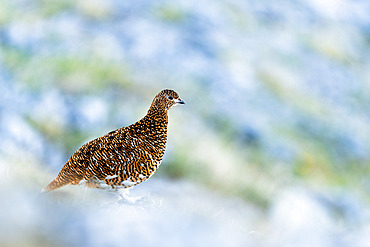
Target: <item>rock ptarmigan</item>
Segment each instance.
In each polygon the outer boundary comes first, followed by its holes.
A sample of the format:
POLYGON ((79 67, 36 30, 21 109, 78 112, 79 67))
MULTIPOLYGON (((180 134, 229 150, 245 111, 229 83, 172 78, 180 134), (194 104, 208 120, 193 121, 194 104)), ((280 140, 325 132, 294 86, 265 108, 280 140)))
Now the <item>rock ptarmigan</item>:
POLYGON ((85 183, 87 187, 117 190, 132 187, 146 180, 153 175, 161 163, 165 151, 167 139, 168 111, 171 107, 180 104, 185 104, 176 92, 169 89, 165 89, 158 93, 155 97, 146 115, 139 121, 129 126, 112 131, 103 136, 90 141, 82 146, 71 156, 57 176, 49 185, 44 188, 44 191, 50 191, 69 184, 73 185, 85 183))

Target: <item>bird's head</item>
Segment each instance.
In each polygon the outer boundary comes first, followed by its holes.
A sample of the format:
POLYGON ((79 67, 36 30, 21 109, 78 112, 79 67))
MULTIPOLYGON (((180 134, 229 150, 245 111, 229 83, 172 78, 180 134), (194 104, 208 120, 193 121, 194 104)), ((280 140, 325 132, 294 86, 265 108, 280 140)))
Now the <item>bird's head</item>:
POLYGON ((185 104, 185 103, 174 90, 168 89, 164 89, 156 95, 153 101, 151 108, 161 109, 164 110, 168 110, 173 106, 180 104, 185 104))

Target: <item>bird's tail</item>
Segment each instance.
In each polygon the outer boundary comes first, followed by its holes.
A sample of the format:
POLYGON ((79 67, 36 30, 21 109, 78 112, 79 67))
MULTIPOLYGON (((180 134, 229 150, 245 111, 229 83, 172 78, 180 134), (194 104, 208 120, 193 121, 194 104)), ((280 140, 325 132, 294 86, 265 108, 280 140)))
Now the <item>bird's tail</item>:
POLYGON ((54 190, 64 186, 70 183, 69 182, 69 181, 64 180, 60 179, 59 175, 57 178, 56 178, 48 185, 43 189, 43 192, 46 192, 54 190))
POLYGON ((42 192, 46 192, 54 190, 64 186, 68 184, 78 184, 78 183, 82 178, 82 177, 75 175, 74 177, 69 171, 71 170, 71 166, 69 160, 63 167, 62 169, 54 180, 42 190, 44 191, 42 192))

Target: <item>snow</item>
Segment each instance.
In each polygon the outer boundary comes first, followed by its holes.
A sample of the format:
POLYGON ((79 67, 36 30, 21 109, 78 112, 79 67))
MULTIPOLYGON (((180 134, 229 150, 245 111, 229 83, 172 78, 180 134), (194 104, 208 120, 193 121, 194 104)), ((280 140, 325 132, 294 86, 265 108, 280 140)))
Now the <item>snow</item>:
POLYGON ((0 239, 0 246, 157 246, 267 246, 338 246, 359 247, 368 246, 370 213, 366 204, 355 193, 335 195, 335 192, 327 195, 296 186, 283 188, 277 192, 270 207, 263 210, 241 199, 220 194, 186 180, 170 180, 155 176, 130 190, 130 200, 119 199, 116 192, 87 188, 83 185, 71 185, 46 193, 38 193, 52 178, 39 166, 31 163, 27 164, 17 161, 11 161, 0 157, 0 239))
POLYGON ((39 246, 40 243, 56 246, 120 246, 124 245, 139 246, 247 246, 250 242, 250 235, 244 234, 254 230, 250 223, 252 218, 256 218, 254 210, 238 199, 228 199, 185 181, 169 181, 158 179, 152 179, 131 190, 130 197, 144 196, 134 204, 119 201, 115 193, 78 186, 69 186, 52 192, 39 194, 35 191, 26 187, 18 186, 11 177, 3 181, 3 185, 0 190, 0 195, 7 200, 1 200, 0 207, 2 213, 0 217, 1 223, 0 232, 5 235, 0 237, 2 246, 15 245, 39 246))

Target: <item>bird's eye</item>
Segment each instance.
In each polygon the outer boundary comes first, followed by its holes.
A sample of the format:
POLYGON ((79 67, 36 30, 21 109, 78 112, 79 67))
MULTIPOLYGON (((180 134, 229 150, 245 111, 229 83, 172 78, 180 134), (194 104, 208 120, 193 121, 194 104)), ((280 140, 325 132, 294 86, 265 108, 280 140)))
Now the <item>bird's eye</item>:
POLYGON ((173 97, 171 96, 168 97, 169 100, 173 100, 173 97))

